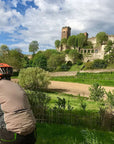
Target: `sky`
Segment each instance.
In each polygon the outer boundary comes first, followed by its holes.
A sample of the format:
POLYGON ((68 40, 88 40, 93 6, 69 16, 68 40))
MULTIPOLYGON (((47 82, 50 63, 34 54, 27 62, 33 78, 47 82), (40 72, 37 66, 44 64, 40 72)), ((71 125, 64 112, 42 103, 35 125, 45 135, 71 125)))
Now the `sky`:
POLYGON ((89 33, 89 37, 94 37, 99 32, 103 31, 107 33, 108 34, 114 34, 114 1, 108 0, 0 0, 0 45, 5 44, 11 49, 16 48, 20 48, 24 54, 30 54, 29 51, 29 46, 30 42, 35 40, 38 41, 40 50, 53 49, 55 48, 54 44, 55 40, 59 39, 60 41, 61 37, 61 31, 62 27, 66 26, 70 26, 71 28, 72 35, 75 35, 80 33, 87 32, 89 33))

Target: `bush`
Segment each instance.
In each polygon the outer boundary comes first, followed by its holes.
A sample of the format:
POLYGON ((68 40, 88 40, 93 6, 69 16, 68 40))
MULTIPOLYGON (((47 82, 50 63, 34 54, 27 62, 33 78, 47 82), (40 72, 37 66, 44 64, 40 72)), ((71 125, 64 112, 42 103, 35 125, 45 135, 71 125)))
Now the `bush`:
POLYGON ((81 109, 85 111, 87 106, 87 104, 83 96, 82 98, 79 93, 78 99, 79 98, 80 105, 81 109))
POLYGON ((62 64, 61 66, 61 70, 64 71, 68 71, 70 68, 71 67, 66 64, 62 64))
POLYGON ((85 63, 85 69, 102 69, 103 67, 103 69, 107 67, 107 62, 105 60, 97 59, 92 62, 89 62, 85 63))
POLYGON ((92 65, 92 68, 95 69, 106 68, 107 66, 107 62, 105 60, 97 59, 95 60, 94 61, 92 65))
POLYGON ((48 81, 50 80, 48 72, 47 72, 44 70, 40 68, 34 67, 36 68, 33 68, 21 69, 19 75, 19 83, 23 88, 32 90, 43 89, 47 88, 50 82, 48 81))
POLYGON ((47 70, 47 60, 44 54, 42 53, 38 53, 34 56, 32 66, 35 67, 39 67, 45 70, 47 70))
POLYGON ((109 91, 110 92, 106 92, 106 94, 108 98, 108 103, 110 104, 111 108, 114 107, 114 90, 113 92, 109 91))
POLYGON ((37 115, 40 114, 41 114, 48 109, 48 105, 51 99, 51 98, 44 93, 40 92, 31 91, 27 90, 26 93, 28 97, 29 101, 31 105, 32 110, 36 118, 37 118, 37 115))
POLYGON ((85 64, 85 69, 92 69, 93 62, 88 62, 86 63, 85 64))
POLYGON ((105 89, 101 87, 98 83, 94 83, 89 89, 90 93, 90 98, 95 101, 103 101, 103 98, 105 93, 105 89))
POLYGON ((78 59, 80 60, 77 60, 76 64, 78 65, 82 65, 83 64, 82 60, 78 59))

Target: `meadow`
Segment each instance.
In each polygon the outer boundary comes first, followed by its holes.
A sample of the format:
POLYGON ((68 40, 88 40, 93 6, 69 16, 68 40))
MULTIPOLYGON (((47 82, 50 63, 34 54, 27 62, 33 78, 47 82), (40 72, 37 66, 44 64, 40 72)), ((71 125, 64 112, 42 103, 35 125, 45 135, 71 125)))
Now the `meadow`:
POLYGON ((68 125, 49 124, 45 124, 37 123, 37 140, 35 144, 113 144, 114 142, 114 133, 109 131, 101 131, 95 130, 85 129, 82 127, 76 127, 68 125))
POLYGON ((57 81, 72 82, 78 83, 89 84, 91 85, 97 82, 98 83, 103 86, 114 86, 114 72, 106 72, 102 73, 77 73, 77 75, 75 76, 65 76, 55 77, 51 77, 51 80, 57 81))
MULTIPOLYGON (((62 100, 64 98, 66 101, 66 107, 67 109, 68 101, 69 103, 73 108, 74 109, 79 110, 83 109, 81 107, 81 102, 80 104, 81 100, 79 96, 73 96, 75 95, 61 93, 55 92, 48 92, 50 93, 45 93, 52 98, 51 99, 51 100, 49 104, 49 107, 54 107, 57 101, 57 97, 60 97, 62 100)), ((86 107, 86 111, 98 112, 100 104, 99 102, 95 102, 91 100, 88 99, 90 98, 83 97, 83 99, 87 106, 86 107)))

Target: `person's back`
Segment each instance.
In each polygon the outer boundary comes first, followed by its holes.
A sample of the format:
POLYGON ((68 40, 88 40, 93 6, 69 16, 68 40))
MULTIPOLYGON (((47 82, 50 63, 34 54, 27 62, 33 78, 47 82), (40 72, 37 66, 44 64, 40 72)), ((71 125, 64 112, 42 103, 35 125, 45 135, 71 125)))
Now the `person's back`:
MULTIPOLYGON (((35 128, 35 119, 31 110, 30 107, 27 97, 23 89, 17 84, 7 80, 0 80, 0 142, 1 140, 2 144, 5 144, 3 140, 4 140, 6 139, 7 142, 7 138, 11 134, 17 134, 17 139, 18 139, 20 140, 17 140, 13 143, 18 144, 21 142, 22 143, 27 144, 31 143, 31 144, 33 143, 29 141, 28 143, 26 142, 22 142, 20 141, 21 138, 25 139, 28 135, 30 136, 33 132, 35 128), (4 137, 7 137, 4 139, 3 136, 4 138, 3 132, 4 134, 4 129, 6 134, 7 135, 7 131, 8 132, 12 132, 7 136, 4 137)), ((11 144, 13 144, 12 141, 11 144)))

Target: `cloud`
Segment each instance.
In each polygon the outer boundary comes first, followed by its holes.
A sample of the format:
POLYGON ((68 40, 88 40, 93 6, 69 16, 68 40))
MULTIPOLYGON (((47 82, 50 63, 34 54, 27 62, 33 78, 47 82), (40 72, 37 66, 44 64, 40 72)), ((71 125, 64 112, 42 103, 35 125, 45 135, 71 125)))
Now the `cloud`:
POLYGON ((12 0, 11 3, 14 7, 17 7, 17 5, 19 1, 20 0, 12 0))
POLYGON ((26 2, 32 2, 34 0, 22 0, 22 4, 25 5, 26 5, 26 2))
POLYGON ((12 33, 16 30, 16 26, 17 28, 20 24, 23 17, 21 14, 14 9, 9 9, 11 8, 7 7, 3 1, 0 1, 0 7, 1 5, 0 12, 0 19, 1 17, 0 22, 0 32, 5 32, 12 33))
MULTIPOLYGON (((14 47, 17 46, 21 47, 23 51, 27 52, 29 43, 33 40, 37 40, 39 42, 41 50, 42 49, 50 48, 54 47, 54 42, 56 39, 60 39, 61 35, 61 28, 64 26, 70 26, 72 29, 72 34, 76 34, 82 32, 88 32, 90 36, 95 36, 98 32, 103 31, 107 33, 112 34, 114 33, 114 13, 113 9, 114 1, 104 0, 94 0, 96 1, 88 0, 34 0, 34 4, 39 8, 33 8, 32 6, 25 9, 24 15, 23 15, 10 7, 12 6, 7 5, 2 1, 0 0, 0 15, 1 19, 0 24, 0 32, 6 32, 11 33, 11 38, 14 39, 20 40, 20 42, 15 44, 16 45, 13 44, 14 47), (20 25, 26 28, 27 29, 19 29, 20 25)), ((17 6, 18 2, 22 1, 17 0, 13 0, 12 2, 15 7, 17 6)), ((22 4, 27 6, 27 1, 29 2, 33 0, 23 0, 22 4)))

